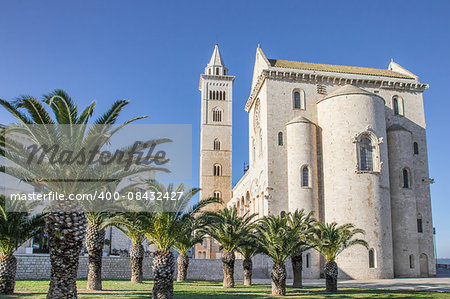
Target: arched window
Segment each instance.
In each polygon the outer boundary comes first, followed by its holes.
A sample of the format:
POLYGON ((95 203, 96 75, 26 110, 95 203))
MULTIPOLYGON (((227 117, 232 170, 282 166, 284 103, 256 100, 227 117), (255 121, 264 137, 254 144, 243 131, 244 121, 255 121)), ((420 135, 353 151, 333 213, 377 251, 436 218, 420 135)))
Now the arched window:
POLYGON ((418 233, 423 233, 423 226, 422 219, 422 215, 419 213, 417 216, 417 227, 418 233))
POLYGON ((220 176, 222 175, 222 171, 221 166, 220 164, 215 164, 214 166, 214 170, 213 172, 214 176, 220 176))
POLYGON ((294 93, 293 108, 296 109, 300 109, 300 93, 299 91, 295 91, 294 93))
POLYGON ((404 102, 402 98, 398 96, 393 96, 392 100, 392 104, 394 113, 394 115, 399 115, 404 116, 404 102))
POLYGON ((414 256, 412 253, 409 257, 409 262, 411 270, 412 269, 414 268, 414 256))
POLYGON ((306 268, 310 268, 310 253, 307 253, 305 258, 306 262, 305 260, 306 264, 306 268))
POLYGON ((359 153, 360 161, 359 166, 359 170, 364 171, 373 171, 373 148, 371 139, 368 137, 364 137, 360 139, 359 153))
POLYGON ((223 91, 223 100, 226 100, 226 93, 227 92, 223 91))
POLYGON ((280 132, 278 134, 278 145, 281 146, 283 145, 283 134, 284 133, 280 132))
POLYGON ((217 108, 214 108, 212 112, 213 114, 213 121, 216 122, 221 122, 222 120, 222 110, 220 108, 216 107, 217 108))
POLYGON ((306 165, 302 167, 301 172, 302 177, 301 178, 301 186, 304 187, 309 187, 309 169, 306 165))
POLYGON ((410 177, 409 172, 407 168, 404 168, 402 171, 403 184, 403 188, 410 188, 410 177))
POLYGON ((214 150, 220 150, 220 140, 216 138, 215 140, 214 138, 214 150))
POLYGON ((221 192, 219 191, 215 191, 214 193, 214 197, 218 199, 221 199, 221 192))
POLYGON ((209 92, 209 99, 213 99, 213 92, 211 89, 209 92))
POLYGON ((375 252, 373 248, 369 249, 368 253, 369 257, 369 268, 375 268, 375 252))
POLYGON ((301 89, 295 89, 293 93, 293 109, 298 109, 305 110, 306 108, 305 94, 303 90, 301 89))
POLYGON ((216 75, 219 75, 219 68, 216 68, 216 75))
POLYGON ((419 154, 419 150, 418 143, 416 142, 414 142, 413 145, 414 154, 417 155, 419 154))

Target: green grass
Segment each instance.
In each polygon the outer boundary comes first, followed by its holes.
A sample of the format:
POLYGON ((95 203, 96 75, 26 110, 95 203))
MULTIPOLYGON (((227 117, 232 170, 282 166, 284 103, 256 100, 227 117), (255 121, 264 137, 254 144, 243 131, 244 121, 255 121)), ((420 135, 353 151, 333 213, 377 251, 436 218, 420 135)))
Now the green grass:
MULTIPOLYGON (((244 286, 239 282, 234 289, 225 289, 221 288, 221 282, 201 281, 189 281, 184 283, 174 283, 175 294, 175 298, 198 299, 225 298, 225 299, 258 298, 273 298, 270 294, 272 288, 268 285, 256 285, 249 287, 244 286)), ((410 291, 398 291, 348 288, 341 288, 337 294, 328 294, 324 292, 324 288, 318 288, 308 287, 301 289, 293 289, 287 286, 287 298, 397 298, 450 298, 449 293, 410 291)), ((152 281, 146 281, 142 284, 132 284, 128 281, 114 280, 107 280, 103 281, 103 291, 90 292, 85 290, 86 280, 81 280, 78 282, 79 294, 79 298, 85 299, 90 298, 151 298, 152 281)), ((6 296, 1 298, 45 298, 49 283, 48 281, 40 281, 22 280, 16 282, 16 294, 11 296, 6 296)))

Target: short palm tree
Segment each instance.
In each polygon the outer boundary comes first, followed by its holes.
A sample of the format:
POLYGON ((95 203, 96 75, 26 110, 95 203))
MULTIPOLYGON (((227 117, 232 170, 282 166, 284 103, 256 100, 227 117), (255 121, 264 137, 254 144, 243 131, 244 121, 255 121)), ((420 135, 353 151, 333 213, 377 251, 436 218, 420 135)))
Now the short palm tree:
POLYGON ((314 231, 314 235, 312 241, 315 249, 323 255, 326 260, 325 270, 326 284, 326 290, 329 292, 337 292, 337 285, 338 267, 336 261, 335 261, 338 255, 348 248, 355 245, 361 245, 368 248, 368 243, 361 239, 354 237, 359 234, 365 235, 364 230, 356 228, 353 224, 344 224, 339 226, 336 222, 329 223, 317 222, 314 231))
MULTIPOLYGON (((32 216, 27 212, 10 212, 5 209, 5 197, 0 194, 0 294, 11 294, 14 292, 16 271, 17 267, 17 261, 13 253, 19 247, 27 240, 42 230, 45 224, 44 214, 37 214, 32 216)), ((17 211, 13 205, 17 205, 16 201, 10 201, 8 204, 8 210, 13 211, 17 211)), ((23 211, 22 206, 19 210, 23 211)))
POLYGON ((266 216, 259 221, 259 225, 257 227, 257 242, 265 254, 271 258, 274 264, 273 265, 271 274, 272 282, 272 295, 286 295, 286 273, 285 262, 298 244, 299 226, 290 226, 290 215, 288 214, 283 216, 266 216))
POLYGON ((252 257, 261 252, 261 250, 257 243, 255 236, 251 232, 248 236, 241 241, 237 249, 237 250, 242 256, 242 264, 244 273, 244 279, 243 284, 247 286, 251 286, 252 282, 252 274, 253 266, 252 257))
POLYGON ((189 264, 189 260, 187 252, 197 244, 201 243, 206 235, 200 230, 209 224, 208 217, 205 217, 205 213, 202 212, 203 208, 211 204, 219 203, 221 199, 215 198, 212 198, 200 201, 199 203, 192 207, 192 211, 188 211, 184 213, 180 220, 180 228, 178 236, 174 243, 174 247, 179 254, 177 260, 178 271, 177 278, 177 282, 182 282, 187 280, 187 271, 189 264))
MULTIPOLYGON (((154 276, 153 298, 169 299, 173 298, 173 277, 175 269, 175 258, 170 249, 174 247, 182 227, 181 219, 189 210, 189 206, 191 199, 200 189, 192 189, 185 191, 182 183, 176 188, 171 184, 167 187, 154 181, 149 181, 147 188, 148 192, 159 192, 163 195, 181 192, 182 196, 175 201, 169 200, 156 201, 155 206, 151 209, 154 211, 144 213, 145 218, 144 231, 149 243, 157 245, 158 249, 154 254, 152 267, 154 276)), ((195 213, 199 211, 191 209, 191 213, 195 213)))
POLYGON ((106 211, 93 211, 91 212, 86 212, 85 214, 88 221, 88 225, 86 231, 85 243, 88 254, 89 265, 88 269, 88 273, 87 290, 102 290, 102 279, 101 275, 102 263, 103 249, 105 242, 105 231, 102 227, 102 223, 107 219, 110 213, 106 211))
POLYGON ((224 274, 223 285, 224 288, 234 288, 234 275, 235 253, 240 243, 253 231, 254 227, 252 220, 257 214, 250 215, 246 214, 242 217, 238 216, 237 209, 235 208, 226 208, 215 212, 208 212, 207 214, 210 224, 204 228, 204 232, 218 242, 223 250, 221 259, 222 259, 223 270, 224 274))
POLYGON ((145 240, 144 223, 145 214, 137 211, 129 211, 127 212, 120 212, 111 217, 103 222, 102 229, 109 226, 114 226, 123 232, 131 241, 130 255, 131 273, 131 283, 142 283, 143 279, 143 266, 144 250, 143 241, 145 240))
POLYGON ((293 272, 293 288, 302 288, 302 280, 303 260, 302 256, 305 251, 312 248, 311 239, 312 235, 312 231, 314 226, 315 221, 313 217, 313 212, 306 214, 304 210, 300 209, 288 214, 289 223, 290 227, 294 228, 298 228, 297 245, 293 249, 291 253, 291 260, 293 272))
MULTIPOLYGON (((1 148, 6 153, 5 158, 14 164, 7 167, 7 173, 36 187, 52 192, 63 195, 64 201, 52 202, 46 218, 51 264, 50 286, 47 298, 77 298, 76 282, 79 258, 86 230, 87 222, 83 207, 78 202, 67 200, 71 194, 87 194, 92 193, 94 189, 99 189, 105 181, 117 183, 130 176, 145 171, 145 167, 129 169, 118 163, 105 165, 99 162, 82 164, 74 163, 54 163, 52 156, 53 151, 42 152, 44 159, 40 161, 38 165, 27 163, 28 159, 34 156, 33 150, 28 147, 30 142, 39 148, 56 145, 60 146, 60 152, 78 153, 83 152, 97 151, 107 146, 113 135, 126 125, 142 117, 133 118, 118 126, 113 127, 121 111, 130 102, 125 100, 116 101, 107 111, 93 122, 92 126, 88 125, 95 107, 94 101, 80 113, 75 102, 63 90, 57 90, 45 96, 43 102, 29 96, 23 96, 12 102, 0 100, 0 104, 18 119, 19 125, 8 126, 4 131, 20 134, 26 138, 9 140, 6 147, 1 148), (88 178, 95 178, 94 182, 85 183, 88 178), (53 112, 53 118, 47 109, 53 112)), ((137 152, 150 147, 156 142, 150 141, 142 143, 134 148, 137 152)), ((130 147, 118 149, 127 152, 130 147)), ((161 140, 160 144, 171 140, 161 140)))

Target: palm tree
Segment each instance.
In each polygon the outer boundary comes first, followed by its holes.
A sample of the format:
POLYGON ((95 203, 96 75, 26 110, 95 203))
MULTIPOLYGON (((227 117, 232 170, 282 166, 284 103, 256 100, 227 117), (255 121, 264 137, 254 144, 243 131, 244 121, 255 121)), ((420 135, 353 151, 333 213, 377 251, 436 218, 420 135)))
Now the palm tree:
MULTIPOLYGON (((47 298, 77 298, 76 282, 79 259, 87 223, 83 208, 79 202, 67 200, 71 194, 89 194, 103 187, 107 182, 117 184, 125 178, 149 170, 151 166, 127 169, 119 163, 105 165, 99 162, 75 163, 54 163, 53 155, 54 151, 42 151, 41 162, 27 163, 28 159, 36 154, 29 147, 30 142, 40 148, 58 146, 60 153, 96 152, 108 145, 113 135, 126 125, 142 117, 137 117, 127 121, 121 125, 113 127, 121 111, 130 102, 125 100, 116 101, 106 112, 94 121, 92 125, 88 125, 95 107, 94 101, 79 114, 76 103, 63 90, 57 90, 45 96, 42 102, 30 96, 23 96, 12 102, 0 100, 0 104, 19 120, 19 125, 8 126, 5 132, 21 134, 27 138, 9 140, 5 143, 4 135, 2 135, 2 150, 6 153, 5 158, 14 164, 7 167, 7 173, 36 187, 62 195, 65 200, 51 203, 46 219, 50 254, 51 268, 50 286, 47 298), (53 111, 53 119, 44 106, 43 102, 53 111)), ((137 152, 151 147, 156 141, 148 141, 132 148, 137 152)), ((121 152, 129 152, 131 147, 123 147, 121 152)), ((160 139, 155 144, 171 141, 160 139)), ((132 157, 132 161, 136 162, 138 158, 132 157)))
POLYGON ((257 242, 265 254, 271 258, 274 264, 273 265, 271 274, 272 282, 272 295, 286 295, 286 273, 285 262, 298 244, 299 226, 290 226, 290 214, 282 216, 266 216, 259 221, 259 225, 257 227, 257 242))
POLYGON ((222 255, 222 262, 224 275, 223 282, 223 288, 234 288, 234 275, 235 253, 240 243, 253 231, 254 227, 251 220, 257 215, 255 214, 250 215, 246 214, 242 217, 238 216, 237 209, 235 208, 230 209, 226 208, 215 212, 208 212, 207 215, 208 215, 210 224, 204 228, 204 232, 218 242, 223 250, 222 255))
POLYGON ((244 279, 243 284, 247 286, 251 286, 252 282, 252 274, 253 266, 252 257, 261 252, 261 250, 257 243, 255 236, 253 234, 249 234, 245 239, 241 240, 241 241, 237 249, 237 251, 243 256, 242 263, 244 274, 244 279))
POLYGON ((27 212, 17 212, 19 210, 14 208, 18 206, 17 201, 11 201, 7 204, 10 205, 8 210, 16 212, 10 212, 6 210, 5 203, 5 197, 0 194, 0 294, 11 294, 14 292, 16 271, 17 267, 17 261, 13 253, 19 247, 27 240, 42 230, 45 223, 44 214, 37 214, 32 216, 27 212))
POLYGON ((142 212, 132 211, 131 210, 127 212, 120 212, 103 222, 102 229, 113 225, 124 233, 132 242, 130 250, 131 278, 131 283, 142 283, 143 279, 143 268, 144 248, 142 243, 145 239, 144 224, 145 222, 143 218, 146 216, 142 212))
POLYGON ((89 265, 88 269, 88 273, 87 290, 102 290, 102 280, 101 275, 102 263, 103 249, 105 241, 105 231, 102 227, 102 222, 108 217, 109 213, 101 211, 99 212, 86 212, 86 217, 88 221, 88 225, 86 231, 85 243, 88 254, 89 265))
MULTIPOLYGON (((105 243, 105 226, 102 224, 111 217, 119 212, 124 212, 129 205, 124 205, 122 200, 120 201, 114 201, 113 203, 105 205, 102 201, 89 201, 84 204, 85 209, 85 213, 88 223, 86 231, 85 244, 88 254, 88 260, 89 264, 88 269, 87 290, 102 290, 102 274, 101 276, 103 250, 105 243)), ((135 191, 135 184, 128 184, 123 188, 118 189, 115 183, 103 185, 102 191, 124 195, 129 191, 135 191)))
POLYGON ((303 260, 302 256, 305 251, 312 248, 311 241, 312 232, 313 226, 315 221, 313 217, 313 212, 306 214, 304 210, 305 209, 301 209, 289 214, 289 224, 291 228, 298 228, 298 234, 297 238, 298 242, 291 253, 291 260, 293 272, 293 288, 302 288, 302 278, 303 260))
POLYGON ((179 254, 177 260, 178 269, 177 282, 182 282, 187 280, 187 271, 189 264, 189 259, 186 253, 197 244, 201 243, 205 236, 204 232, 200 230, 209 224, 207 215, 202 212, 205 207, 211 204, 220 203, 220 199, 216 198, 209 198, 209 199, 201 201, 197 204, 189 211, 183 214, 180 220, 180 230, 177 239, 175 240, 174 247, 179 254))
POLYGON ((361 245, 368 248, 368 243, 362 239, 354 238, 358 234, 365 234, 364 230, 356 228, 353 224, 344 224, 340 226, 335 222, 330 224, 321 222, 317 222, 314 232, 314 236, 312 240, 315 249, 323 255, 326 260, 325 270, 326 284, 326 290, 329 292, 337 292, 337 285, 338 267, 336 261, 335 261, 338 255, 348 248, 355 245, 361 245))
POLYGON ((197 214, 197 209, 189 209, 190 200, 200 189, 191 189, 185 192, 183 183, 176 188, 171 184, 167 187, 154 181, 148 181, 148 191, 163 194, 181 194, 177 201, 168 200, 156 201, 151 212, 144 213, 145 218, 144 230, 149 243, 154 244, 159 248, 154 254, 152 268, 154 276, 153 298, 168 299, 173 298, 173 277, 175 269, 175 259, 173 254, 170 249, 174 247, 183 225, 181 221, 182 217, 187 213, 197 214))

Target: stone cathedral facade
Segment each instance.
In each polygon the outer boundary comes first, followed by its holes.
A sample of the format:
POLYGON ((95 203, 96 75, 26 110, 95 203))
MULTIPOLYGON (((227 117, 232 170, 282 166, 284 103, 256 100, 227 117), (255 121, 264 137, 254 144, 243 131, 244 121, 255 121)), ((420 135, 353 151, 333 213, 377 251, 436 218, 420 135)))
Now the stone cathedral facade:
MULTIPOLYGON (((428 167, 423 93, 429 86, 420 82, 418 77, 393 61, 386 69, 331 65, 272 59, 267 59, 262 50, 257 48, 250 96, 244 107, 249 116, 249 168, 235 186, 231 188, 232 92, 233 77, 229 76, 217 47, 200 81, 202 96, 201 161, 200 186, 202 190, 201 199, 216 195, 221 197, 227 206, 237 208, 240 214, 257 213, 261 217, 299 209, 314 212, 316 218, 325 222, 352 223, 366 231, 364 238, 371 248, 356 246, 346 250, 337 259, 341 276, 362 279, 432 276, 436 273, 431 209, 430 182, 428 167)), ((319 278, 324 262, 315 250, 304 252, 304 277, 319 278)), ((208 241, 196 248, 196 258, 219 258, 221 253, 208 241)))

